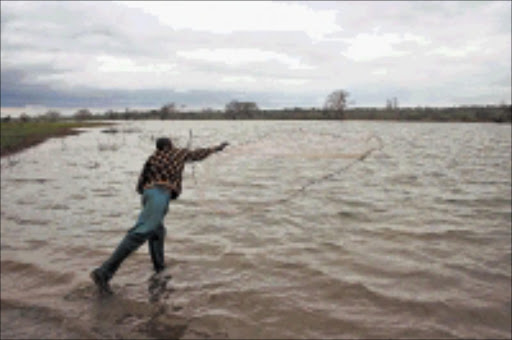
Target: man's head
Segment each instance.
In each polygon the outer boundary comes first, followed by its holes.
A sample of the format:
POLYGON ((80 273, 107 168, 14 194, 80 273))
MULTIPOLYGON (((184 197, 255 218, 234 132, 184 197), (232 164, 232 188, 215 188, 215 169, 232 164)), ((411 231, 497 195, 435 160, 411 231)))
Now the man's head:
POLYGON ((172 143, 170 139, 166 137, 161 137, 156 140, 156 148, 159 150, 171 149, 172 147, 172 143))

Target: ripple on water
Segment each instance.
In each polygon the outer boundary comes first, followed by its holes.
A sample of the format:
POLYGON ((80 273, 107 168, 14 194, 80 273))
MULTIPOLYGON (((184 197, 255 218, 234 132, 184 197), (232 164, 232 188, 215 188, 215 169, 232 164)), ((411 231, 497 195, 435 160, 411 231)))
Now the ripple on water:
POLYGON ((363 222, 367 222, 371 221, 371 219, 368 214, 369 213, 363 212, 359 212, 355 210, 350 210, 346 209, 348 210, 342 210, 337 213, 337 215, 345 221, 363 222))
POLYGON ((118 189, 109 187, 107 188, 94 188, 90 189, 90 190, 94 197, 114 197, 118 195, 118 189))
POLYGON ((17 204, 22 205, 34 205, 38 202, 37 201, 36 199, 30 199, 23 197, 25 198, 18 199, 16 202, 17 204))
POLYGON ((29 218, 25 218, 17 216, 1 216, 4 218, 11 221, 15 222, 15 223, 20 225, 35 226, 45 226, 49 225, 53 222, 49 220, 37 219, 29 218))
POLYGON ((28 244, 28 248, 31 250, 37 250, 48 245, 48 243, 46 240, 34 239, 32 240, 27 240, 26 243, 28 244))
POLYGON ((45 184, 49 182, 53 181, 53 179, 47 178, 11 178, 7 181, 19 184, 45 184))
MULTIPOLYGON (((39 322, 47 329, 74 321, 73 328, 89 330, 82 338, 228 337, 233 338, 510 338, 510 144, 510 127, 475 124, 429 124, 361 122, 213 122, 138 122, 145 135, 127 136, 122 146, 137 153, 109 153, 108 163, 97 163, 107 154, 98 149, 98 132, 86 133, 66 141, 68 149, 54 155, 61 169, 46 167, 48 154, 27 152, 15 167, 2 167, 2 322, 4 318, 5 297, 34 304, 23 310, 54 311, 53 307, 65 317, 54 322, 42 318, 30 321, 28 329, 39 322), (213 145, 221 135, 233 145, 199 164, 193 176, 189 167, 184 173, 184 194, 171 205, 165 221, 168 233, 165 243, 166 260, 173 277, 170 285, 176 290, 165 300, 149 303, 147 276, 153 273, 146 244, 122 264, 112 284, 118 296, 108 301, 100 300, 87 272, 106 259, 138 216, 141 202, 132 189, 144 160, 154 148, 154 137, 163 134, 176 136, 176 142, 186 146, 189 130, 194 128, 194 146, 213 145), (375 132, 384 140, 384 148, 327 180, 314 181, 357 160, 342 157, 364 151, 370 145, 363 138, 375 132), (307 183, 315 183, 284 203, 280 199, 307 183), (88 150, 87 155, 78 158, 72 150, 88 150), (67 176, 49 178, 61 171, 67 176)), ((15 325, 20 314, 10 314, 15 325)))
POLYGON ((52 204, 44 205, 38 208, 41 208, 39 209, 52 210, 69 210, 70 208, 68 205, 64 204, 60 204, 56 203, 58 204, 52 204))
POLYGON ((51 287, 54 285, 65 285, 70 283, 75 275, 73 272, 60 272, 44 269, 39 266, 32 263, 23 262, 8 260, 2 260, 1 263, 2 269, 9 273, 9 283, 5 282, 8 287, 11 283, 19 286, 18 292, 21 293, 25 289, 37 288, 38 289, 44 290, 44 287, 51 287))
POLYGON ((69 199, 72 201, 78 200, 79 201, 86 200, 87 198, 87 196, 83 194, 73 194, 69 196, 69 199))

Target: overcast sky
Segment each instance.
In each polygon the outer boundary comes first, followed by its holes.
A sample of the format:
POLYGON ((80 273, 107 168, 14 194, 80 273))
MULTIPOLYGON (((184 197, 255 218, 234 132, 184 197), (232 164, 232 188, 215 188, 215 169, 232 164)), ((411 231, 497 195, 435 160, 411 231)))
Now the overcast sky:
POLYGON ((159 107, 171 101, 189 107, 223 107, 231 99, 256 101, 260 107, 269 108, 322 106, 328 94, 337 89, 347 89, 355 106, 384 106, 387 98, 397 97, 401 106, 431 106, 511 103, 511 1, 420 2, 416 1, 384 2, 343 1, 315 2, 209 2, 131 2, 35 2, 1 1, 1 107, 24 107, 32 105, 52 107, 159 107))

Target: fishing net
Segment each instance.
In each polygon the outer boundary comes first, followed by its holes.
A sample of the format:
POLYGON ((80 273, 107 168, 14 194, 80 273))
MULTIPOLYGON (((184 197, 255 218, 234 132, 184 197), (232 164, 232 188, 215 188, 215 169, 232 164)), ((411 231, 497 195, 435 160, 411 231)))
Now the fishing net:
MULTIPOLYGON (((189 173, 193 183, 192 189, 200 204, 209 210, 221 214, 232 214, 241 213, 236 204, 246 207, 250 206, 253 211, 263 208, 270 204, 284 204, 296 198, 299 194, 307 195, 309 190, 316 185, 338 180, 340 175, 375 152, 383 148, 383 143, 380 137, 372 133, 348 133, 338 135, 326 132, 312 132, 302 128, 267 132, 260 135, 256 134, 251 137, 241 136, 239 140, 231 141, 230 146, 210 159, 193 165, 189 173), (232 204, 225 205, 227 197, 232 204)), ((188 146, 193 148, 193 134, 190 130, 188 146)))

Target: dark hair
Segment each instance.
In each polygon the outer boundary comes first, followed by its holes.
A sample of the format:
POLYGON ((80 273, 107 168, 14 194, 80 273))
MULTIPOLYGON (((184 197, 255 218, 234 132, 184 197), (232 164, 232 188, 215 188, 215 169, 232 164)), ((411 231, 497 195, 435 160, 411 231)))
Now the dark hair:
POLYGON ((170 139, 165 137, 161 137, 156 140, 156 148, 159 150, 163 150, 167 148, 171 148, 172 147, 172 143, 170 139))

